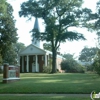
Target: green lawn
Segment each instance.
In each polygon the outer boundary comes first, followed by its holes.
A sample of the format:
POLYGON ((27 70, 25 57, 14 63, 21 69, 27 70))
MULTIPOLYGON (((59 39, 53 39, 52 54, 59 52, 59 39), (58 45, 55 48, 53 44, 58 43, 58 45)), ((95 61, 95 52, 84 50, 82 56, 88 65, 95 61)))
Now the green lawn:
POLYGON ((30 96, 29 97, 23 96, 24 97, 20 96, 7 96, 3 97, 5 96, 0 96, 0 100, 74 100, 72 99, 77 100, 90 100, 90 98, 84 98, 86 97, 82 98, 79 98, 75 97, 77 98, 69 97, 59 96, 55 97, 57 96, 51 97, 44 97, 43 96, 41 97, 42 96, 38 97, 34 96, 36 97, 30 96))
POLYGON ((2 84, 2 76, 0 73, 0 93, 74 93, 72 94, 77 93, 77 94, 81 93, 86 94, 86 93, 90 94, 94 89, 97 93, 100 92, 100 77, 99 77, 95 74, 79 74, 65 73, 49 74, 33 73, 24 73, 26 74, 21 74, 20 76, 21 80, 13 83, 6 84, 2 84))

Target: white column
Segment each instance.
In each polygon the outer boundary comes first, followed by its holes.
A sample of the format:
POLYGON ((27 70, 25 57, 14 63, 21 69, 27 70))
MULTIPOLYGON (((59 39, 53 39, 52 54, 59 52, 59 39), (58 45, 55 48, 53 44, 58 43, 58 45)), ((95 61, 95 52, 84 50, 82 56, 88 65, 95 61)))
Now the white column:
POLYGON ((35 66, 36 64, 36 72, 38 72, 38 58, 36 54, 35 66))
POLYGON ((45 66, 47 66, 47 55, 45 53, 45 66))
POLYGON ((49 53, 48 56, 48 64, 47 64, 48 66, 50 62, 49 59, 49 53))
POLYGON ((29 56, 27 54, 27 67, 26 65, 27 69, 27 72, 29 72, 29 56))
POLYGON ((22 56, 22 72, 24 72, 24 56, 22 56))

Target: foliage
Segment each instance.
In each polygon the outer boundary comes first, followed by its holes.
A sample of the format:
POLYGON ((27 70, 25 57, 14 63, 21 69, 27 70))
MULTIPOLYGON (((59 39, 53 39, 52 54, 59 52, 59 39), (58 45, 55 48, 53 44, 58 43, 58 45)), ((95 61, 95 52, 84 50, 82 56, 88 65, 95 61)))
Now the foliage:
POLYGON ((92 19, 96 19, 95 24, 95 26, 96 30, 100 31, 100 0, 97 2, 97 6, 96 11, 98 11, 94 14, 94 18, 92 15, 92 19))
POLYGON ((0 65, 2 65, 2 57, 0 53, 0 65))
POLYGON ((8 49, 4 55, 3 59, 3 63, 8 63, 12 65, 17 64, 17 59, 16 52, 14 50, 13 46, 11 46, 6 49, 8 49))
POLYGON ((17 54, 18 55, 20 51, 24 49, 25 47, 26 46, 22 43, 20 42, 16 42, 18 43, 15 43, 13 47, 14 47, 14 49, 17 54))
POLYGON ((64 54, 63 56, 66 60, 70 60, 74 58, 73 57, 74 55, 67 53, 69 54, 64 54))
POLYGON ((5 16, 6 15, 7 9, 6 0, 0 0, 0 18, 5 16))
POLYGON ((98 48, 94 47, 88 48, 89 47, 84 47, 86 48, 83 48, 79 56, 79 60, 83 62, 92 62, 94 58, 96 55, 98 48))
POLYGON ((47 50, 52 51, 52 48, 50 43, 44 43, 43 46, 44 49, 47 50))
POLYGON ((96 31, 98 36, 98 44, 97 45, 99 49, 100 47, 100 0, 98 0, 96 7, 96 12, 92 14, 91 13, 90 19, 92 20, 93 24, 93 25, 92 29, 96 31))
POLYGON ((51 44, 53 56, 52 65, 52 73, 56 72, 56 62, 57 50, 59 47, 61 42, 65 42, 67 40, 71 41, 76 40, 80 40, 78 39, 85 40, 84 36, 82 34, 75 31, 70 31, 69 28, 72 27, 88 27, 88 23, 89 17, 91 13, 91 10, 86 8, 82 9, 81 7, 82 3, 82 0, 39 0, 37 1, 33 0, 29 0, 23 3, 22 3, 21 7, 21 11, 19 13, 20 17, 22 16, 26 17, 30 19, 33 17, 42 18, 44 20, 45 28, 45 32, 38 32, 38 31, 33 29, 31 32, 32 32, 32 36, 38 39, 45 40, 48 42, 52 43, 51 44))
POLYGON ((0 2, 1 2, 0 5, 0 11, 1 9, 0 16, 1 14, 0 21, 0 53, 2 57, 3 60, 4 58, 4 56, 8 49, 9 47, 10 49, 10 47, 14 42, 15 44, 18 38, 17 37, 17 32, 16 34, 17 29, 15 27, 15 22, 12 12, 13 14, 13 10, 11 5, 4 0, 3 1, 3 2, 2 1, 2 0, 0 0, 0 2), (2 3, 5 4, 4 5, 3 7, 2 4, 2 3), (4 10, 5 11, 2 10, 3 8, 4 10))
POLYGON ((92 71, 93 72, 94 71, 94 67, 93 64, 91 65, 85 65, 85 66, 87 70, 88 71, 92 71))
POLYGON ((0 74, 4 72, 3 71, 0 65, 0 74))
POLYGON ((84 67, 79 64, 73 59, 68 59, 70 60, 65 60, 62 62, 61 63, 61 69, 67 71, 65 72, 76 73, 84 73, 85 71, 85 67, 84 67))
POLYGON ((99 50, 95 59, 93 64, 94 68, 94 70, 98 73, 96 74, 100 75, 100 50, 99 50))
POLYGON ((51 73, 52 69, 52 62, 50 58, 48 61, 48 66, 44 66, 43 68, 43 72, 46 73, 51 73))
POLYGON ((6 53, 4 55, 3 59, 3 63, 16 64, 18 63, 18 53, 25 48, 25 45, 22 43, 16 42, 18 43, 15 43, 9 46, 7 49, 6 53))
POLYGON ((49 66, 43 66, 43 72, 46 73, 51 73, 51 67, 49 66))

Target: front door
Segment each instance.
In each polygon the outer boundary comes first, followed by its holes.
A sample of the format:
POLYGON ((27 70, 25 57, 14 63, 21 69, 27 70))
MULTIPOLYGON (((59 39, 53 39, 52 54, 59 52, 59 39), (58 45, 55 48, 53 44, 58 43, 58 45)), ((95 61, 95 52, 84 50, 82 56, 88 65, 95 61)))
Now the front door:
POLYGON ((36 72, 36 67, 35 63, 32 63, 32 72, 36 72))

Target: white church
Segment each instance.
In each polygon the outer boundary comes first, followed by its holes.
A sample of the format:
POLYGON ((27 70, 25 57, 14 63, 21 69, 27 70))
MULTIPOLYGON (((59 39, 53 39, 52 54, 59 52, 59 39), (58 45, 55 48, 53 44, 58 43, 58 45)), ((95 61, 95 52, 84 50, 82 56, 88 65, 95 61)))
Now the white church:
MULTIPOLYGON (((39 72, 43 72, 43 68, 44 66, 48 66, 48 63, 49 59, 52 59, 52 52, 51 52, 47 50, 45 50, 40 47, 41 41, 39 40, 35 41, 37 40, 35 39, 31 42, 33 43, 28 46, 23 50, 19 53, 20 61, 20 72, 24 73, 28 72, 27 73, 33 72, 31 73, 39 72)), ((60 64, 64 58, 62 56, 58 55, 57 54, 57 58, 56 69, 58 69, 61 73, 61 69, 60 64)), ((39 27, 38 20, 36 17, 34 25, 34 29, 38 29, 39 31, 39 27)))

